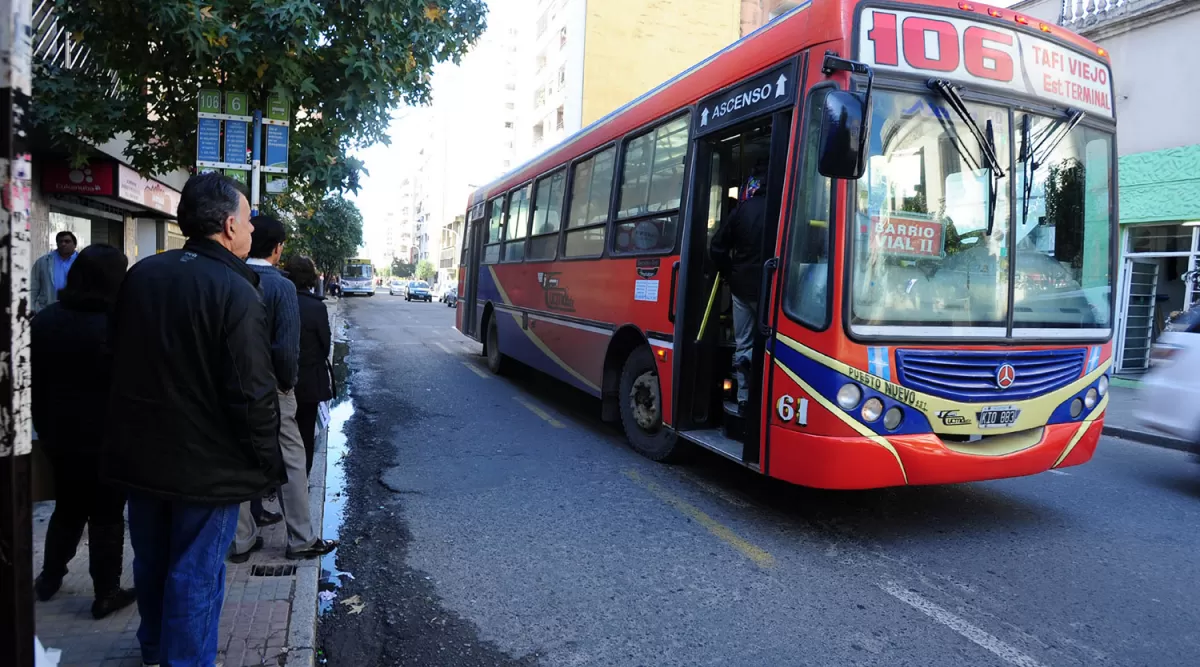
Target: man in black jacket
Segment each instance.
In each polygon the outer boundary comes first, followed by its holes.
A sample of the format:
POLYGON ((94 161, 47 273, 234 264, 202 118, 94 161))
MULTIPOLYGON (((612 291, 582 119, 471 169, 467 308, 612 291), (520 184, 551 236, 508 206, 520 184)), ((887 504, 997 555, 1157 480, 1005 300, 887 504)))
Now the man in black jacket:
POLYGON ((767 203, 763 181, 766 171, 756 167, 743 189, 742 202, 721 225, 710 244, 710 255, 721 274, 728 282, 732 295, 736 347, 733 359, 735 378, 738 384, 737 397, 740 411, 744 412, 748 397, 752 357, 763 261, 762 245, 767 203))
POLYGON ((144 663, 170 665, 214 665, 225 578, 224 560, 236 528, 239 503, 260 497, 284 479, 278 436, 279 412, 265 310, 258 289, 258 275, 244 263, 251 244, 252 227, 248 202, 235 181, 214 173, 192 177, 184 188, 178 212, 180 229, 188 239, 183 249, 166 252, 134 264, 123 283, 113 318, 114 378, 105 455, 102 459, 106 478, 129 490, 129 529, 135 554, 134 573, 141 623, 138 633, 144 663))

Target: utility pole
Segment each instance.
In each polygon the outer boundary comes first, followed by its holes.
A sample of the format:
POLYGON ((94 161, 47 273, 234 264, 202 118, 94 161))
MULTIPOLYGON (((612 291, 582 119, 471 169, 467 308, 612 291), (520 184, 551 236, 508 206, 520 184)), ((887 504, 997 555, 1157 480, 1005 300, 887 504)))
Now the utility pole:
POLYGON ((34 663, 34 618, 32 580, 31 438, 28 347, 30 243, 29 221, 31 168, 25 127, 31 92, 32 56, 31 0, 0 0, 0 189, 0 295, 4 313, 0 318, 0 664, 16 667, 31 667, 34 663))

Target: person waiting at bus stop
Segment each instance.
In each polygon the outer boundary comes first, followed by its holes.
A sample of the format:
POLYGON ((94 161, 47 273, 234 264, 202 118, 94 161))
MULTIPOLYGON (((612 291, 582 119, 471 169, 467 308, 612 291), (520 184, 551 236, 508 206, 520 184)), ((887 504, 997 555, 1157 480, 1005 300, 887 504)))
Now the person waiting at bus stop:
POLYGON ((739 414, 744 414, 749 392, 749 383, 762 269, 762 232, 766 215, 766 201, 764 184, 765 170, 756 166, 743 187, 741 202, 723 222, 711 241, 709 253, 721 276, 725 278, 731 290, 736 346, 733 359, 739 414))

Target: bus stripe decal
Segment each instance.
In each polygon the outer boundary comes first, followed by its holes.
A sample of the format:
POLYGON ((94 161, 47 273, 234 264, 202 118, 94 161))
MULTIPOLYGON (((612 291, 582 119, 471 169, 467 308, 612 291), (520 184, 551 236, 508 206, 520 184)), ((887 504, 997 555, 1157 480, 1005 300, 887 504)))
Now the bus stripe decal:
POLYGON ((776 357, 775 363, 784 373, 804 391, 826 409, 863 436, 887 450, 893 455, 901 471, 906 484, 908 483, 907 473, 897 450, 887 439, 879 435, 863 424, 849 416, 840 408, 803 380, 776 357))
MULTIPOLYGON (((518 329, 524 333, 535 346, 545 354, 548 358, 578 381, 597 394, 601 391, 600 387, 566 363, 559 357, 539 338, 531 331, 521 326, 521 316, 519 312, 497 306, 496 310, 506 312, 511 315, 518 324, 518 329)), ((512 305, 492 266, 487 266, 494 284, 505 306, 512 305)))
POLYGON ((1087 431, 1095 422, 1100 416, 1106 408, 1110 396, 1106 393, 1100 402, 1079 426, 1076 432, 1068 443, 1066 447, 1050 469, 1055 469, 1065 460, 1087 431))

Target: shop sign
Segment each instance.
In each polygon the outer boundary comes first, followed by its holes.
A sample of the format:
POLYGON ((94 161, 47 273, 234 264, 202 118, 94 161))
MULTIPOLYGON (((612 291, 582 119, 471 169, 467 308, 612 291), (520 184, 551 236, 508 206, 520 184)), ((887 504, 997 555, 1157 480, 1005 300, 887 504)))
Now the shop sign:
POLYGON ((75 169, 66 163, 50 163, 42 171, 41 185, 43 193, 84 195, 93 196, 114 196, 114 164, 107 162, 91 162, 75 169))
POLYGON ((161 184, 154 180, 144 178, 134 170, 124 165, 118 165, 118 188, 117 197, 121 200, 140 205, 153 210, 172 216, 176 215, 180 195, 176 191, 161 184))

